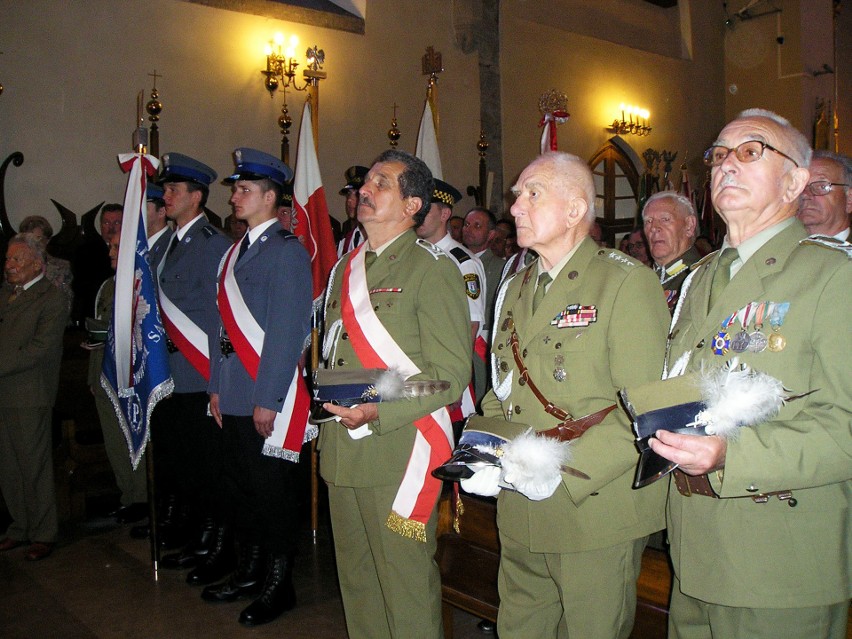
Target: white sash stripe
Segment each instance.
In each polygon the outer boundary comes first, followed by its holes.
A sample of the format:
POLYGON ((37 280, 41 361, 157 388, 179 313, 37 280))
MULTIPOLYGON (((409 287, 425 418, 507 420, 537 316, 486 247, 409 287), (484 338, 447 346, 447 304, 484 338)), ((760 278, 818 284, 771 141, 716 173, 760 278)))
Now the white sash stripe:
POLYGON ((171 301, 160 286, 159 291, 159 295, 162 312, 177 329, 192 345, 196 349, 200 352, 209 360, 209 345, 206 333, 177 307, 171 301))

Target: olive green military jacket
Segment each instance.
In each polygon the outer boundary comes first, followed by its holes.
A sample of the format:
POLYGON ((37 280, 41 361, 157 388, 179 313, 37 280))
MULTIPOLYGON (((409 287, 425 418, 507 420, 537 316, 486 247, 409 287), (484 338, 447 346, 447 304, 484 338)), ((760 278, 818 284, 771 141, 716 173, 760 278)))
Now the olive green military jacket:
MULTIPOLYGON (((660 379, 669 315, 655 272, 613 249, 600 249, 592 239, 586 237, 551 285, 535 314, 531 313, 538 269, 535 261, 508 282, 499 316, 494 326, 492 352, 496 357, 498 384, 513 370, 510 394, 501 402, 491 389, 481 403, 485 417, 500 417, 544 431, 557 425, 558 420, 548 414, 521 378, 508 343, 513 328, 517 331, 520 349, 531 378, 548 400, 578 418, 616 404, 619 388, 660 379), (594 320, 583 326, 560 328, 554 324, 560 313, 573 304, 594 308, 594 320)), ((629 420, 619 407, 571 444, 573 458, 568 464, 591 477, 587 480, 566 474, 553 496, 537 502, 513 491, 502 490, 498 499, 498 525, 500 532, 538 552, 564 553, 602 548, 649 534, 664 527, 665 487, 658 484, 634 491, 632 481, 638 457, 629 420)))
MULTIPOLYGON (((791 393, 815 392, 786 404, 776 418, 754 427, 740 428, 738 438, 728 443, 724 471, 709 476, 721 499, 702 496, 682 497, 671 483, 669 505, 669 536, 674 567, 684 593, 707 602, 731 606, 772 608, 823 605, 844 600, 852 594, 852 522, 849 503, 852 492, 852 329, 852 263, 842 252, 798 243, 808 235, 797 220, 761 247, 732 279, 712 308, 708 309, 709 290, 717 260, 713 257, 697 267, 676 316, 668 358, 669 366, 690 351, 688 372, 709 365, 718 366, 735 356, 755 369, 779 378, 791 393), (727 316, 751 303, 768 301, 791 304, 779 331, 787 340, 781 351, 713 354, 714 339, 727 316), (795 500, 783 501, 771 496, 766 503, 756 503, 751 497, 760 493, 791 489, 795 500)), ((772 334, 770 322, 764 321, 763 334, 772 334)), ((748 331, 756 330, 752 320, 748 331)), ((738 324, 730 334, 743 328, 738 324)))
MULTIPOLYGON (((411 454, 416 433, 414 421, 456 400, 470 380, 472 350, 469 313, 464 284, 459 270, 448 256, 432 245, 417 238, 411 229, 390 244, 367 270, 367 282, 376 315, 400 347, 422 372, 413 379, 447 380, 451 385, 445 391, 429 396, 379 404, 379 420, 370 424, 373 434, 358 440, 352 439, 345 427, 333 421, 321 425, 319 442, 321 475, 325 480, 340 486, 384 486, 399 483, 411 454)), ((351 252, 340 260, 334 270, 332 287, 327 298, 325 322, 329 329, 341 316, 341 290, 345 267, 352 256, 351 252)), ((329 366, 339 370, 362 367, 344 330, 331 352, 329 366)))

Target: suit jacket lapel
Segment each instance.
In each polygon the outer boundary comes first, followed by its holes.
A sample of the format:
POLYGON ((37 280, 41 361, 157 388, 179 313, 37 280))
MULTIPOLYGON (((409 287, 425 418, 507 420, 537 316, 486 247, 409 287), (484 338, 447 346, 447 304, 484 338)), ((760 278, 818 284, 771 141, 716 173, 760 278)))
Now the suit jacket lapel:
POLYGON ((280 223, 276 220, 273 224, 268 227, 254 242, 252 242, 242 257, 236 262, 234 269, 236 271, 242 270, 249 262, 262 252, 269 237, 280 229, 280 223))

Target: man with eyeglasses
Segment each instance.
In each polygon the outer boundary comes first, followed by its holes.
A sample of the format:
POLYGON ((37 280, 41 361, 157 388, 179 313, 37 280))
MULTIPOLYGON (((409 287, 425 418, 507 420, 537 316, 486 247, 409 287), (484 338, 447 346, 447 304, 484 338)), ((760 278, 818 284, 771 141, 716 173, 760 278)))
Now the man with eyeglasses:
MULTIPOLYGON (((674 576, 668 636, 673 639, 738 638, 845 639, 852 572, 852 537, 850 529, 852 380, 848 359, 852 344, 849 320, 852 315, 852 262, 836 243, 813 241, 796 217, 799 196, 808 185, 811 151, 804 136, 786 120, 769 111, 750 108, 726 126, 704 157, 711 170, 712 203, 728 226, 722 249, 699 262, 686 282, 673 319, 664 378, 718 370, 734 359, 781 382, 775 393, 793 397, 748 425, 734 429, 736 436, 703 435, 657 430, 650 442, 653 451, 678 465, 670 485, 667 517, 674 576)), ((751 393, 736 408, 731 399, 723 404, 739 415, 769 395, 751 393)), ((678 382, 667 378, 658 390, 661 395, 678 382)))
POLYGON ((850 213, 852 213, 852 160, 847 156, 826 151, 815 151, 810 167, 810 181, 800 197, 798 218, 805 226, 809 234, 814 235, 832 236, 839 240, 849 241, 850 233, 850 213))

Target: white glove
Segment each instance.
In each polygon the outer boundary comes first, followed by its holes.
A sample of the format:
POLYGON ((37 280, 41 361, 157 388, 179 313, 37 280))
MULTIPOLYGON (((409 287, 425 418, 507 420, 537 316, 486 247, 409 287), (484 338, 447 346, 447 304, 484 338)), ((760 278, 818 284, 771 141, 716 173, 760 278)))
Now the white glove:
MULTIPOLYGON (((347 429, 349 436, 354 440, 359 440, 367 437, 373 433, 369 426, 369 422, 355 429, 347 429)), ((338 423, 342 420, 338 415, 335 419, 338 423)), ((351 407, 353 408, 359 405, 356 404, 351 407)))
POLYGON ((501 461, 504 482, 513 485, 516 490, 535 502, 552 496, 562 481, 562 468, 570 459, 569 443, 536 435, 532 428, 506 444, 501 461))
POLYGON ((540 501, 552 496, 556 489, 561 484, 561 474, 555 477, 551 477, 544 481, 538 481, 526 479, 516 479, 508 471, 504 481, 508 484, 512 484, 517 492, 522 494, 533 501, 540 501))
POLYGON ((501 470, 499 466, 488 465, 476 472, 472 477, 460 481, 460 485, 463 490, 469 493, 489 497, 494 497, 500 492, 500 488, 499 484, 500 480, 501 470))

